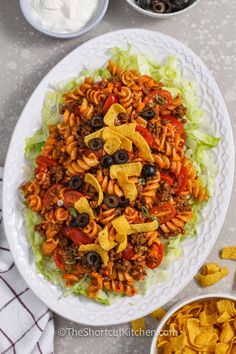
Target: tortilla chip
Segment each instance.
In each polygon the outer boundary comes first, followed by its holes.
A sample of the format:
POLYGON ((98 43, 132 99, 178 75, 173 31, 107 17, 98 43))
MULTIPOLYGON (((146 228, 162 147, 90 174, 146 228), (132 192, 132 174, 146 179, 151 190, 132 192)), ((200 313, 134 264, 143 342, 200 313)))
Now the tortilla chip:
POLYGON ((106 265, 107 265, 109 258, 108 253, 107 251, 102 249, 100 245, 94 244, 90 244, 86 245, 82 245, 79 247, 79 251, 84 252, 88 252, 92 251, 97 252, 100 256, 105 266, 106 265))
POLYGON ((217 343, 215 350, 215 354, 226 354, 228 350, 229 346, 228 344, 224 343, 217 343))
POLYGON ((127 246, 128 241, 127 238, 127 234, 117 234, 116 240, 120 243, 117 249, 117 253, 119 253, 125 250, 127 246))
POLYGON ((230 322, 225 322, 223 326, 223 331, 221 333, 220 338, 220 342, 224 343, 228 343, 229 342, 234 338, 235 334, 235 329, 228 323, 230 322))
POLYGON ((109 235, 108 228, 106 227, 101 231, 99 232, 98 236, 98 240, 100 245, 104 250, 108 251, 115 247, 117 244, 116 242, 112 241, 109 240, 109 235))
POLYGON ((133 331, 135 331, 135 335, 140 335, 142 330, 145 330, 146 328, 146 327, 145 323, 144 318, 140 318, 140 319, 135 320, 131 322, 131 326, 133 331))
POLYGON ((224 314, 222 313, 227 312, 231 317, 235 315, 236 314, 235 307, 235 303, 233 301, 225 299, 217 301, 217 307, 219 314, 224 314))
POLYGON ((130 199, 130 201, 134 201, 137 198, 138 192, 134 182, 130 182, 125 171, 118 171, 117 173, 117 177, 119 184, 121 187, 125 196, 125 197, 130 199))
POLYGON ((158 346, 157 347, 162 349, 163 350, 163 354, 171 354, 172 352, 172 347, 170 343, 170 342, 163 340, 162 342, 158 343, 158 346))
POLYGON ((114 131, 108 127, 105 127, 103 131, 102 136, 105 141, 114 138, 119 138, 121 142, 120 147, 129 152, 133 151, 132 150, 132 141, 127 138, 124 136, 115 131, 114 131))
POLYGON ((135 134, 129 136, 129 138, 134 144, 138 149, 140 153, 140 155, 145 161, 150 162, 154 162, 154 159, 152 155, 151 150, 147 142, 144 138, 140 133, 136 132, 135 134))
POLYGON ((223 277, 227 276, 229 272, 227 267, 223 267, 217 272, 212 274, 204 275, 199 273, 196 275, 196 279, 198 280, 200 286, 205 287, 212 285, 216 283, 222 279, 223 277))
POLYGON ((117 233, 122 234, 127 234, 129 230, 130 226, 130 225, 127 220, 125 216, 123 215, 116 218, 112 221, 112 225, 113 225, 117 232, 117 233))
POLYGON ((104 150, 107 154, 111 155, 113 154, 120 148, 121 144, 121 140, 117 136, 113 136, 106 140, 105 144, 104 145, 104 150))
POLYGON ((115 125, 115 121, 119 114, 122 113, 126 113, 126 111, 124 107, 117 103, 115 103, 110 107, 108 111, 104 117, 104 123, 108 126, 113 126, 115 125))
POLYGON ((221 256, 222 259, 229 259, 236 260, 236 246, 232 246, 230 247, 226 247, 222 249, 221 256))
POLYGON ((154 158, 153 157, 149 146, 147 142, 143 137, 143 136, 136 131, 136 124, 134 123, 126 123, 128 124, 124 124, 117 127, 113 127, 112 129, 120 134, 125 136, 129 139, 134 143, 138 149, 140 153, 140 156, 146 161, 150 162, 154 162, 154 158))
POLYGON ((142 169, 142 163, 140 162, 135 162, 133 163, 122 164, 116 165, 112 165, 110 168, 110 175, 111 179, 115 179, 119 178, 117 177, 119 172, 123 172, 126 176, 127 177, 136 176, 140 176, 142 169))
POLYGON ((176 337, 170 338, 170 341, 171 345, 175 352, 181 351, 180 352, 184 349, 185 336, 186 335, 182 334, 176 337))
POLYGON ((100 184, 95 176, 91 174, 88 173, 86 174, 85 175, 84 181, 87 183, 91 184, 95 189, 98 193, 98 205, 101 205, 102 201, 103 203, 103 198, 104 198, 102 189, 100 185, 100 184))
POLYGON ((220 269, 219 265, 216 263, 210 263, 206 264, 203 266, 202 273, 204 275, 213 274, 219 271, 220 269))
POLYGON ((95 133, 90 134, 86 136, 85 135, 84 141, 87 146, 88 146, 89 141, 95 138, 100 138, 102 135, 102 131, 103 133, 104 128, 103 128, 99 130, 94 132, 95 133))
POLYGON ((212 341, 217 341, 218 337, 216 333, 214 333, 214 329, 213 327, 210 327, 206 328, 200 328, 200 332, 197 336, 195 340, 195 345, 197 346, 204 347, 208 347, 209 343, 214 342, 212 341))
POLYGON ((206 326, 213 325, 217 323, 218 315, 218 314, 219 313, 215 312, 211 314, 207 314, 206 311, 202 311, 199 316, 200 325, 202 326, 206 326))
POLYGON ((194 318, 191 318, 187 320, 187 328, 189 340, 192 345, 195 345, 196 338, 200 333, 200 325, 199 320, 194 318))
POLYGON ((227 312, 223 312, 217 319, 217 323, 223 323, 230 320, 231 318, 230 314, 227 312))
POLYGON ((193 349, 186 346, 185 347, 185 354, 197 354, 198 352, 193 349))
POLYGON ((81 197, 74 205, 75 209, 80 213, 86 213, 91 217, 89 218, 94 218, 94 214, 92 209, 88 201, 85 197, 81 197))
POLYGON ((166 312, 163 308, 158 308, 158 309, 154 311, 150 314, 152 318, 160 320, 165 316, 166 312))
POLYGON ((130 228, 128 234, 128 235, 137 233, 146 232, 150 232, 155 231, 157 230, 159 225, 157 221, 155 219, 154 221, 146 223, 138 224, 130 224, 130 228))
POLYGON ((130 135, 134 134, 135 132, 136 127, 136 123, 126 123, 115 127, 111 127, 112 130, 118 133, 127 137, 130 135))

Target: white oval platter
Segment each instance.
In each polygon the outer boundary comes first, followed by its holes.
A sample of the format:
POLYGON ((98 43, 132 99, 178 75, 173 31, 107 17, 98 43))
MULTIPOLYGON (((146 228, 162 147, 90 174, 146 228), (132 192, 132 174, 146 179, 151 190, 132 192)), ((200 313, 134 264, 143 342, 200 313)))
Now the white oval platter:
POLYGON ((191 280, 208 255, 217 238, 224 221, 231 193, 233 178, 234 156, 233 140, 229 117, 222 97, 215 81, 204 63, 187 47, 173 38, 160 33, 139 29, 128 29, 109 33, 91 40, 76 49, 67 56, 50 71, 37 87, 26 105, 16 126, 10 143, 5 166, 3 196, 3 214, 5 230, 16 265, 23 277, 35 294, 55 312, 62 316, 78 323, 95 326, 100 325, 113 325, 127 322, 146 315, 174 298, 179 291, 191 280), (63 297, 61 289, 46 280, 36 271, 31 250, 27 238, 22 212, 22 206, 18 197, 17 188, 24 179, 24 149, 25 139, 40 127, 40 113, 45 93, 52 86, 71 77, 78 76, 79 72, 85 67, 93 69, 103 65, 109 57, 108 49, 114 47, 127 48, 127 43, 131 44, 135 52, 152 53, 158 61, 170 55, 177 55, 184 76, 199 83, 199 98, 201 107, 205 110, 207 121, 213 126, 216 136, 221 136, 222 140, 214 152, 214 159, 218 169, 218 174, 213 196, 202 214, 198 227, 198 237, 187 239, 183 245, 183 256, 170 266, 170 278, 166 281, 151 287, 145 295, 139 295, 132 298, 123 297, 117 302, 109 306, 102 306, 82 297, 63 297))

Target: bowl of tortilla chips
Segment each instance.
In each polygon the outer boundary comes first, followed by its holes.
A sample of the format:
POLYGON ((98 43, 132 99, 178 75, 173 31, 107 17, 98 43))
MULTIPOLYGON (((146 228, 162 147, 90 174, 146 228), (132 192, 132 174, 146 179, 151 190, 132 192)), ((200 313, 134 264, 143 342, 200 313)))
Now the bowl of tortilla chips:
POLYGON ((227 354, 236 353, 236 296, 229 294, 206 294, 200 296, 188 298, 178 303, 170 309, 160 322, 152 342, 150 354, 163 354, 182 353, 189 354, 208 353, 227 354))

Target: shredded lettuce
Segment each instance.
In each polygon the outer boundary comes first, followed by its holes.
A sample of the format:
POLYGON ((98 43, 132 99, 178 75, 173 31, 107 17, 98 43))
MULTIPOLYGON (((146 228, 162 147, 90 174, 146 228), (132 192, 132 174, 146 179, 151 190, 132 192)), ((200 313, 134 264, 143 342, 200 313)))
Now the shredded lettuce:
MULTIPOLYGON (((214 183, 217 173, 217 169, 213 161, 211 150, 219 143, 220 138, 214 136, 211 127, 207 127, 204 121, 204 112, 200 107, 196 83, 183 78, 181 67, 177 57, 172 56, 168 57, 164 63, 158 63, 149 55, 139 53, 133 55, 131 46, 129 44, 125 51, 118 47, 110 49, 110 53, 114 62, 120 67, 125 70, 136 70, 142 75, 148 75, 152 77, 157 81, 161 81, 166 89, 175 97, 179 94, 183 97, 183 103, 187 110, 186 116, 187 122, 185 126, 187 138, 186 145, 186 156, 191 160, 199 175, 202 183, 207 189, 210 195, 214 187, 214 183)), ((54 90, 47 93, 43 104, 42 113, 42 127, 30 138, 26 140, 25 155, 27 160, 35 167, 35 159, 40 153, 48 136, 48 127, 59 122, 61 118, 60 111, 60 107, 63 102, 63 93, 67 92, 78 86, 83 82, 84 78, 90 76, 96 81, 109 78, 110 74, 105 66, 92 71, 84 70, 79 76, 63 82, 57 85, 54 90)), ((179 235, 163 241, 165 245, 165 256, 161 267, 155 270, 147 270, 147 278, 143 281, 135 284, 141 293, 145 293, 149 289, 152 284, 166 280, 168 276, 168 269, 170 264, 182 255, 182 241, 188 236, 196 236, 199 212, 205 204, 191 201, 193 216, 192 221, 185 226, 185 235, 179 235)), ((39 233, 35 232, 34 226, 40 222, 40 217, 36 214, 26 207, 25 213, 26 224, 36 263, 38 269, 46 278, 55 283, 62 285, 61 275, 52 258, 43 256, 40 249, 43 239, 39 233)), ((65 290, 64 295, 73 294, 77 296, 87 296, 88 278, 85 276, 81 281, 70 288, 65 290)), ((98 295, 97 301, 102 304, 106 305, 116 300, 120 295, 113 294, 100 291, 98 295)))
POLYGON ((63 102, 63 96, 61 91, 49 91, 45 96, 45 97, 41 113, 42 119, 42 127, 34 133, 35 134, 26 140, 25 151, 25 157, 31 164, 34 168, 36 166, 35 161, 36 157, 40 154, 45 144, 45 142, 49 135, 48 127, 59 122, 60 120, 60 114, 59 112, 60 106, 63 102))
POLYGON ((60 116, 59 109, 60 111, 60 106, 63 102, 63 97, 62 92, 58 91, 49 91, 46 95, 45 97, 43 106, 41 114, 42 116, 42 129, 43 133, 47 139, 49 134, 48 129, 49 126, 58 123, 60 120, 60 116))
POLYGON ((45 136, 43 133, 42 129, 36 131, 36 133, 31 137, 27 139, 26 140, 25 153, 25 157, 35 168, 35 161, 36 157, 40 154, 44 146, 45 142, 45 136))
POLYGON ((47 257, 42 254, 41 250, 41 246, 44 240, 40 233, 35 231, 35 225, 39 224, 41 220, 41 217, 30 209, 25 207, 24 211, 24 215, 26 226, 28 232, 28 236, 33 252, 36 266, 39 272, 47 279, 52 282, 56 284, 62 284, 61 273, 56 267, 52 257, 47 257))

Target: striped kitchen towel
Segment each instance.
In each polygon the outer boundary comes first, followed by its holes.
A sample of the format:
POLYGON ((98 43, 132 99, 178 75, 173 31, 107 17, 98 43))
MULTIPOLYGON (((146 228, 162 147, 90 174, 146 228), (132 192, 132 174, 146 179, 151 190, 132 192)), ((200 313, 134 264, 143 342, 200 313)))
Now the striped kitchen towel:
POLYGON ((0 167, 0 354, 48 354, 53 353, 53 349, 54 327, 52 314, 44 303, 41 302, 31 290, 20 275, 15 265, 7 242, 4 234, 2 222, 2 181, 3 169, 0 167))

